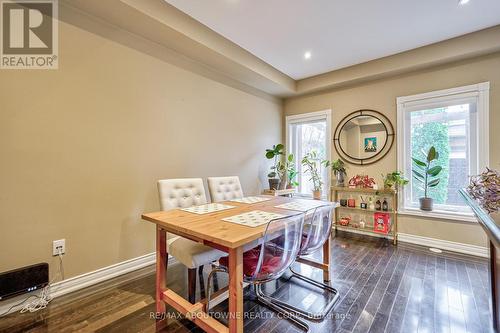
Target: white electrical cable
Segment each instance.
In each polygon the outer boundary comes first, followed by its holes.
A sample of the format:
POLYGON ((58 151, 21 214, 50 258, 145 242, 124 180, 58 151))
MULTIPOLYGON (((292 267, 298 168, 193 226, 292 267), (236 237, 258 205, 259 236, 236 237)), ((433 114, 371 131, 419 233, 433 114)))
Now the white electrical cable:
POLYGON ((42 309, 46 308, 49 303, 52 299, 51 294, 51 289, 52 285, 56 280, 57 278, 61 277, 61 280, 64 280, 64 270, 61 249, 58 249, 59 265, 59 270, 57 274, 53 278, 41 291, 40 295, 32 295, 28 297, 22 301, 16 304, 11 307, 5 312, 0 315, 0 317, 4 316, 10 313, 11 310, 23 304, 34 296, 36 299, 29 303, 28 303, 21 308, 20 313, 31 312, 35 312, 42 309))

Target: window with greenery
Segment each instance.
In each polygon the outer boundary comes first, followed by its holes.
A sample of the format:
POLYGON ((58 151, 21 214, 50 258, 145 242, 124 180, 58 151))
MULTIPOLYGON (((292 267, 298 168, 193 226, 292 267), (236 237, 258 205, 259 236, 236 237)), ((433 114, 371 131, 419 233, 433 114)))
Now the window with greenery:
POLYGON ((305 155, 312 151, 316 152, 318 167, 322 174, 323 190, 323 196, 326 196, 326 190, 329 183, 327 170, 320 164, 320 160, 329 159, 330 140, 329 111, 316 112, 292 116, 287 116, 287 148, 288 152, 294 155, 296 165, 298 186, 297 191, 299 195, 308 196, 312 196, 312 182, 310 182, 310 175, 305 172, 304 166, 300 163, 305 155))
POLYGON ((484 151, 479 144, 484 141, 478 126, 484 119, 484 101, 485 95, 475 85, 413 96, 398 98, 398 126, 398 150, 400 167, 411 180, 409 185, 405 188, 402 197, 401 211, 416 210, 419 206, 419 198, 425 196, 418 180, 412 176, 415 167, 412 157, 423 161, 430 147, 434 146, 440 157, 432 164, 441 166, 442 170, 438 177, 440 180, 438 185, 430 188, 428 195, 434 199, 434 213, 442 212, 448 214, 470 215, 471 213, 459 194, 459 189, 466 187, 471 175, 478 174, 485 160, 484 151))
MULTIPOLYGON (((410 113, 410 126, 411 156, 423 159, 430 147, 434 146, 439 153, 439 157, 434 165, 439 165, 443 168, 439 176, 440 181, 438 185, 430 189, 430 194, 436 205, 443 205, 442 209, 452 208, 459 209, 466 206, 459 194, 458 190, 466 186, 469 176, 478 172, 467 162, 473 159, 473 153, 468 147, 470 141, 470 132, 476 130, 470 127, 471 117, 476 113, 469 110, 475 108, 475 102, 466 104, 461 104, 415 111, 410 113)), ((423 197, 423 190, 416 179, 412 177, 411 184, 411 204, 417 206, 419 197, 423 197)))

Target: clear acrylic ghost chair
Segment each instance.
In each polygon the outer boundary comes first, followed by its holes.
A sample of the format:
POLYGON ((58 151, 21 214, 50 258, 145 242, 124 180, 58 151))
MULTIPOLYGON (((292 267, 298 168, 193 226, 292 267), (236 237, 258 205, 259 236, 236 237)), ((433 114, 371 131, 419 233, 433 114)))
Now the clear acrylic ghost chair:
MULTIPOLYGON (((308 332, 309 328, 308 324, 301 319, 297 318, 295 314, 278 305, 272 303, 262 292, 261 285, 267 282, 278 279, 291 265, 295 260, 299 254, 302 237, 302 232, 304 221, 304 213, 294 215, 272 220, 267 224, 264 235, 259 241, 258 245, 250 250, 243 253, 243 280, 251 285, 254 289, 257 301, 280 314, 308 332)), ((219 265, 210 272, 207 283, 207 302, 206 306, 207 312, 210 311, 211 283, 213 276, 218 272, 228 273, 228 257, 224 257, 219 260, 219 265)))
MULTIPOLYGON (((330 237, 332 225, 332 217, 335 206, 331 204, 315 207, 312 217, 306 218, 302 234, 302 240, 298 257, 309 255, 322 248, 328 237, 330 237)), ((313 319, 320 320, 324 319, 334 306, 339 298, 338 291, 334 288, 327 284, 316 281, 295 271, 290 267, 292 273, 292 277, 296 277, 304 281, 333 294, 332 299, 318 312, 310 312, 287 303, 267 295, 263 295, 276 304, 286 309, 309 319, 313 319)))

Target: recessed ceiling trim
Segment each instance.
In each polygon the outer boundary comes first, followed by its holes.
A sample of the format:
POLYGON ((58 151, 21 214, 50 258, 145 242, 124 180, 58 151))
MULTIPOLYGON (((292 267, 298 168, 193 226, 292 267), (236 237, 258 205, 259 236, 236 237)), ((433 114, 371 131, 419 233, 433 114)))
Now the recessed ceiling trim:
MULTIPOLYGON (((70 8, 88 16, 93 17, 117 29, 124 31, 151 43, 140 43, 142 49, 129 44, 128 38, 122 37, 120 33, 103 33, 103 37, 113 40, 148 54, 151 54, 175 65, 196 73, 232 87, 241 87, 241 90, 257 95, 267 94, 272 98, 289 95, 295 93, 295 81, 244 50, 248 59, 247 63, 241 63, 239 58, 232 58, 228 55, 221 54, 220 49, 215 49, 197 41, 181 30, 179 26, 172 27, 150 15, 147 13, 155 6, 159 6, 162 10, 158 15, 167 13, 172 22, 184 22, 182 18, 174 19, 176 14, 186 18, 186 15, 175 8, 160 0, 129 2, 119 0, 67 0, 59 2, 61 7, 70 8), (148 10, 139 10, 129 4, 147 5, 148 10), (164 48, 164 54, 159 53, 159 47, 164 48), (254 60, 253 66, 249 65, 252 59, 254 60)), ((207 39, 219 40, 221 37, 206 27, 187 17, 202 29, 206 29, 207 39)), ((93 29, 84 24, 77 23, 80 27, 89 31, 93 29)), ((99 34, 109 30, 109 29, 97 29, 99 34)), ((66 21, 73 25, 74 16, 66 21)), ((236 44, 235 48, 240 49, 236 44)))
POLYGON ((500 25, 494 27, 430 45, 372 61, 297 81, 297 87, 296 94, 305 94, 328 89, 332 89, 368 81, 401 74, 413 71, 480 56, 498 52, 500 52, 500 25))
POLYGON ((500 24, 500 0, 471 0, 466 6, 460 6, 456 0, 385 1, 381 0, 359 1, 331 0, 298 1, 282 0, 264 1, 244 0, 164 0, 188 15, 251 53, 292 78, 298 80, 382 58, 443 41, 500 24), (311 51, 313 56, 306 63, 304 59, 304 51, 311 51))
POLYGON ((124 3, 142 13, 175 30, 196 42, 206 47, 264 77, 286 88, 291 92, 295 89, 295 81, 291 78, 236 44, 197 21, 173 6, 161 0, 148 1, 140 0, 120 0, 124 3))
MULTIPOLYGON (((257 95, 261 93, 280 98, 302 95, 378 79, 488 54, 500 51, 500 25, 480 31, 398 54, 296 81, 292 79, 230 41, 161 0, 144 1, 136 0, 66 0, 60 2, 61 6, 70 6, 107 23, 150 42, 150 46, 144 43, 136 46, 129 46, 145 53, 151 54, 186 69, 228 85, 257 95)), ((310 60, 304 60, 304 52, 309 50, 306 45, 298 56, 303 64, 316 61, 316 50, 311 50, 312 56, 310 60)), ((110 30, 104 37, 121 42, 121 38, 110 30)))

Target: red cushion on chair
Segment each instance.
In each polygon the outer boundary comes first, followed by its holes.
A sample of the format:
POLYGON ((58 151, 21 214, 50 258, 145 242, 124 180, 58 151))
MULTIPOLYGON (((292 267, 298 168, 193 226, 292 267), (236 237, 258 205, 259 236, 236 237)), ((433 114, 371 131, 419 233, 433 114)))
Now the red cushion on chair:
MULTIPOLYGON (((258 262, 260 255, 261 249, 260 245, 250 250, 243 253, 243 272, 245 276, 253 276, 257 268, 258 262)), ((261 270, 259 276, 267 275, 273 273, 280 267, 281 257, 280 253, 269 253, 272 251, 266 251, 265 257, 264 257, 261 270)), ((228 267, 228 256, 219 259, 219 263, 223 266, 228 267)))
MULTIPOLYGON (((306 243, 308 239, 309 236, 308 233, 303 233, 301 239, 301 243, 300 248, 302 249, 306 243)), ((283 235, 276 240, 276 244, 283 244, 285 239, 283 235)))

